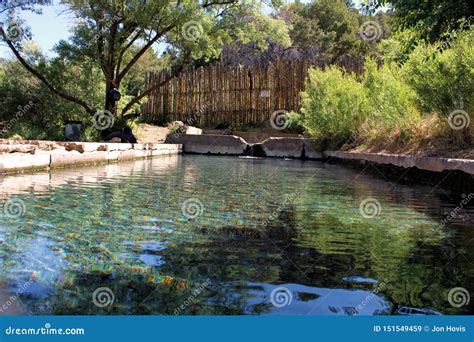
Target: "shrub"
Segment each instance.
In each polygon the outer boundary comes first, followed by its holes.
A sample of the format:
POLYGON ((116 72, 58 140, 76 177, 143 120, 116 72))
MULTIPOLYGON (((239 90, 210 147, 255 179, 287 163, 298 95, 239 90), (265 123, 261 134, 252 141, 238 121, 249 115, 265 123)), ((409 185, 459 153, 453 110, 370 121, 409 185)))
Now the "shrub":
POLYGON ((342 144, 351 137, 352 134, 356 132, 358 127, 365 121, 368 110, 368 100, 364 91, 362 84, 358 82, 353 74, 346 74, 340 69, 336 67, 331 67, 326 70, 314 69, 310 69, 308 78, 306 82, 305 90, 302 94, 302 122, 308 134, 316 138, 323 139, 329 139, 333 146, 342 144))
POLYGON ((443 50, 441 45, 422 45, 415 49, 408 60, 403 67, 403 76, 407 81, 416 91, 419 105, 424 112, 433 113, 433 112, 445 117, 452 111, 461 107, 470 113, 474 108, 474 89, 473 85, 474 75, 474 30, 472 27, 470 30, 460 33, 458 37, 451 42, 451 47, 443 50))
MULTIPOLYGON (((8 138, 16 134, 28 139, 64 140, 64 121, 69 120, 82 121, 84 131, 81 138, 85 141, 96 141, 99 137, 99 132, 94 128, 91 116, 80 107, 70 102, 64 100, 49 91, 42 83, 38 81, 26 71, 15 61, 5 61, 0 64, 0 121, 5 123, 7 130, 1 132, 0 137, 8 138)), ((55 64, 47 65, 40 64, 36 67, 42 67, 53 84, 61 89, 67 89, 78 97, 84 98, 101 109, 101 97, 104 91, 103 85, 100 81, 97 70, 89 70, 75 66, 65 66, 55 64), (56 68, 68 67, 67 77, 59 78, 56 68), (79 86, 74 86, 74 82, 79 81, 79 86)))
POLYGON ((449 47, 438 44, 420 46, 413 52, 403 68, 403 78, 416 90, 418 106, 425 114, 436 114, 443 123, 443 136, 456 143, 471 144, 474 139, 474 132, 473 128, 474 122, 474 27, 453 36, 449 47), (458 117, 459 122, 455 122, 449 114, 462 111, 462 117, 458 117), (454 130, 449 125, 459 127, 464 129, 454 130))
POLYGON ((382 40, 377 47, 378 50, 381 55, 381 57, 385 63, 396 63, 400 65, 406 62, 412 52, 416 47, 422 40, 417 32, 412 30, 407 29, 405 30, 396 32, 391 38, 382 40))
POLYGON ((367 121, 364 126, 367 130, 361 132, 366 140, 386 141, 390 138, 395 138, 399 141, 408 141, 414 134, 414 128, 420 120, 420 115, 416 106, 416 94, 412 88, 405 82, 401 76, 399 67, 394 64, 388 64, 378 67, 375 61, 371 59, 366 61, 362 83, 369 102, 370 110, 366 115, 367 121))
POLYGON ((295 112, 293 111, 288 113, 288 125, 287 130, 292 133, 300 134, 304 133, 305 128, 304 130, 303 118, 301 114, 302 113, 295 112))
POLYGON ((470 144, 473 140, 474 81, 474 30, 471 28, 452 39, 450 47, 435 45, 421 45, 408 55, 406 62, 402 65, 396 64, 402 60, 395 58, 386 58, 384 65, 378 67, 374 60, 368 59, 360 82, 351 74, 346 74, 343 70, 333 67, 326 70, 310 70, 302 100, 301 119, 308 134, 316 138, 330 140, 332 147, 339 147, 351 136, 358 142, 363 142, 367 144, 382 143, 386 145, 392 142, 420 146, 424 144, 433 147, 433 142, 439 146, 453 142, 470 144), (460 131, 451 127, 467 122, 471 124, 460 131), (466 117, 454 119, 450 114, 459 112, 466 117))

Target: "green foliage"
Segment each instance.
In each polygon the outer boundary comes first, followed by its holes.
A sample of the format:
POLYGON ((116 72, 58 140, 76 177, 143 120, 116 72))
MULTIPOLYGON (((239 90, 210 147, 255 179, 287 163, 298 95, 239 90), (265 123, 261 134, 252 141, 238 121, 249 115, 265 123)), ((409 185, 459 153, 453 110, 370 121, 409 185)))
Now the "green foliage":
MULTIPOLYGON (((252 0, 228 2, 211 1, 207 2, 187 0, 177 2, 172 0, 149 1, 133 0, 104 1, 100 0, 66 0, 61 3, 76 19, 71 38, 59 42, 55 48, 56 56, 50 59, 43 57, 39 51, 25 50, 23 46, 28 46, 30 35, 16 45, 21 48, 25 60, 56 89, 54 96, 42 83, 23 89, 28 82, 33 82, 34 78, 24 71, 19 63, 6 62, 9 66, 3 70, 8 73, 14 68, 15 81, 8 85, 9 76, 3 75, 0 93, 3 104, 1 116, 3 122, 14 116, 16 107, 24 105, 30 97, 35 99, 35 106, 10 130, 33 138, 63 139, 63 120, 78 120, 87 122, 86 129, 90 126, 90 116, 103 109, 117 115, 117 124, 127 120, 120 117, 126 114, 139 112, 152 88, 145 89, 145 72, 167 69, 178 73, 194 61, 208 62, 219 57, 223 46, 233 42, 253 42, 261 49, 265 49, 270 42, 278 42, 286 46, 291 44, 286 24, 281 20, 263 14, 261 1, 252 0), (123 94, 120 102, 116 103, 105 95, 113 88, 118 88, 123 94), (153 48, 165 49, 159 59, 153 48), (25 91, 32 96, 26 96, 25 91)), ((281 6, 281 1, 273 1, 267 4, 274 8, 281 6)), ((92 140, 98 133, 85 135, 92 140)))
MULTIPOLYGON (((385 64, 378 66, 374 60, 368 59, 365 65, 365 71, 360 80, 338 68, 332 67, 326 71, 311 69, 304 94, 301 120, 308 134, 320 139, 329 139, 333 145, 339 146, 346 141, 386 144, 396 142, 404 144, 429 138, 424 130, 425 120, 431 119, 434 113, 438 119, 431 123, 430 133, 440 127, 445 127, 438 134, 437 139, 452 138, 457 134, 455 130, 449 128, 447 117, 455 110, 462 110, 468 113, 472 123, 474 106, 474 32, 472 28, 455 36, 448 49, 446 46, 422 44, 406 57, 403 53, 395 53, 384 60, 385 64), (401 56, 407 61, 402 65, 392 62, 401 56)), ((472 133, 467 132, 459 138, 465 143, 471 143, 472 133)), ((393 51, 401 50, 399 44, 393 51)))
POLYGON ((386 63, 396 63, 401 65, 407 60, 414 49, 416 48, 417 44, 423 44, 423 41, 415 31, 409 29, 401 31, 395 32, 389 39, 385 39, 381 41, 377 48, 382 57, 383 61, 386 63))
MULTIPOLYGON (((146 90, 144 82, 145 72, 166 69, 179 73, 194 61, 208 62, 220 57, 222 46, 233 42, 254 43, 263 50, 272 41, 289 46, 288 28, 282 20, 263 14, 261 2, 256 0, 236 1, 232 2, 183 0, 178 2, 171 0, 150 1, 130 0, 105 1, 101 0, 63 0, 62 4, 76 20, 70 38, 59 42, 55 48, 56 56, 50 60, 43 58, 36 61, 25 51, 21 51, 24 58, 43 78, 44 83, 49 83, 55 94, 57 104, 53 101, 45 87, 39 85, 32 92, 42 102, 52 106, 41 111, 39 127, 46 126, 54 131, 44 134, 49 137, 59 137, 63 119, 84 119, 83 115, 86 111, 90 116, 102 109, 120 117, 131 112, 139 112, 148 95, 154 90, 152 85, 146 90), (106 95, 116 87, 124 95, 120 103, 116 103, 106 95), (165 49, 159 59, 153 48, 165 49), (76 109, 72 109, 63 99, 71 102, 76 109), (45 125, 46 120, 52 124, 45 125)), ((32 35, 24 35, 25 40, 8 46, 16 52, 15 46, 22 47, 32 35)), ((267 4, 274 8, 281 6, 281 1, 273 1, 267 4)), ((38 133, 33 129, 24 133, 28 136, 38 133)), ((10 109, 1 116, 13 115, 10 109)), ((2 38, 9 40, 1 28, 2 38)), ((31 122, 33 127, 37 127, 37 122, 31 122)))
MULTIPOLYGON (((4 124, 3 137, 10 137, 16 134, 27 139, 64 140, 64 121, 69 120, 83 121, 84 132, 83 136, 84 140, 92 141, 97 139, 97 132, 93 127, 90 115, 79 107, 68 101, 62 99, 53 94, 41 83, 29 73, 16 61, 4 61, 0 66, 0 119, 4 124)), ((50 78, 54 84, 87 99, 99 109, 102 105, 102 96, 104 92, 104 84, 101 80, 100 73, 97 69, 85 64, 80 66, 57 60, 48 63, 34 44, 29 43, 24 45, 24 53, 29 56, 29 62, 50 78)))
POLYGON ((302 94, 302 116, 303 124, 309 134, 314 137, 320 139, 329 139, 333 144, 337 145, 347 140, 365 120, 368 112, 369 103, 364 91, 362 84, 358 82, 353 74, 346 74, 340 69, 336 67, 331 67, 326 70, 315 69, 311 69, 306 84, 305 90, 302 94))
POLYGON ((365 71, 362 82, 367 97, 369 101, 370 111, 367 116, 367 121, 364 126, 366 131, 361 130, 359 134, 369 134, 365 138, 371 140, 382 140, 387 138, 392 132, 396 132, 401 135, 397 139, 406 141, 415 134, 411 130, 419 121, 420 115, 415 103, 416 94, 412 88, 407 84, 401 76, 400 69, 395 65, 387 64, 377 67, 375 60, 369 59, 365 65, 365 71))
POLYGON ((438 40, 448 31, 459 28, 461 24, 461 19, 466 19, 474 15, 474 2, 471 0, 436 0, 424 1, 402 0, 370 0, 364 1, 364 7, 369 13, 385 5, 390 7, 394 10, 395 18, 395 25, 400 31, 408 28, 415 31, 423 38, 433 42, 438 40))
POLYGON ((300 134, 304 133, 304 128, 302 120, 302 114, 297 112, 292 111, 287 114, 288 118, 288 125, 287 129, 288 131, 300 134))
POLYGON ((230 28, 229 32, 238 39, 234 41, 229 41, 232 45, 239 44, 253 43, 259 51, 264 51, 268 47, 269 43, 278 43, 286 47, 290 47, 292 42, 289 35, 289 28, 283 20, 271 17, 263 14, 256 8, 249 13, 241 17, 241 21, 240 25, 234 28, 230 28))
MULTIPOLYGON (((145 90, 145 84, 146 74, 149 72, 157 72, 163 70, 169 70, 171 66, 171 59, 167 56, 163 56, 163 58, 159 58, 153 50, 147 50, 138 62, 133 66, 125 79, 122 88, 122 93, 131 96, 136 96, 145 90)), ((135 53, 140 50, 141 46, 132 46, 130 54, 135 53)), ((122 109, 127 104, 123 103, 122 109)))
POLYGON ((332 62, 343 56, 359 56, 367 51, 367 45, 358 35, 360 26, 358 13, 348 7, 345 1, 341 0, 318 0, 307 4, 297 3, 290 5, 287 11, 293 12, 291 22, 292 26, 291 35, 294 45, 304 49, 315 47, 320 51, 321 55, 325 57, 332 62))
POLYGON ((424 112, 437 114, 443 117, 447 116, 450 112, 456 109, 463 109, 472 114, 474 110, 474 27, 467 31, 461 32, 458 37, 451 42, 450 48, 441 49, 440 43, 433 45, 422 45, 415 49, 403 67, 403 74, 408 83, 416 90, 419 106, 424 112))

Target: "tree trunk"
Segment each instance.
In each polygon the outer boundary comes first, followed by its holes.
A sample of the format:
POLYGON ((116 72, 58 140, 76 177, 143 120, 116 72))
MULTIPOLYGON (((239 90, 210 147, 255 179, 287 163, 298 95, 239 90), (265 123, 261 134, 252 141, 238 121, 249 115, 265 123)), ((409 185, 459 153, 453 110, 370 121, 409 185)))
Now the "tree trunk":
POLYGON ((109 95, 112 89, 114 89, 114 86, 110 83, 111 84, 107 84, 105 94, 105 111, 109 112, 115 117, 113 118, 117 118, 117 104, 109 95))
MULTIPOLYGON (((107 81, 106 83, 105 96, 105 103, 104 110, 107 116, 110 112, 114 119, 114 123, 117 119, 117 103, 112 99, 110 95, 109 95, 111 90, 115 88, 112 82, 107 81)), ((113 127, 109 127, 101 131, 101 135, 102 139, 104 139, 110 135, 113 131, 113 127)))

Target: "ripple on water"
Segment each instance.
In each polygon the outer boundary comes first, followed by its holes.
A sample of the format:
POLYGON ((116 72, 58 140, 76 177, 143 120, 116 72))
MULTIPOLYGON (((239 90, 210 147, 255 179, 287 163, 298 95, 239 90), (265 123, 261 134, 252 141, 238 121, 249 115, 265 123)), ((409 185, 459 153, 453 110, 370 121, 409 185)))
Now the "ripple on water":
MULTIPOLYGON (((374 298, 356 312, 360 314, 388 314, 395 305, 413 308, 422 306, 447 314, 466 314, 470 308, 452 308, 444 299, 450 288, 472 284, 474 252, 468 245, 474 236, 469 222, 473 222, 474 210, 469 206, 459 216, 441 227, 441 220, 459 204, 449 200, 441 193, 430 188, 398 185, 342 167, 311 162, 288 162, 282 166, 279 160, 251 160, 188 156, 175 159, 159 159, 94 169, 51 174, 39 191, 19 191, 16 196, 25 202, 26 211, 20 218, 0 216, 0 283, 11 284, 11 292, 32 277, 36 295, 21 297, 26 307, 34 314, 69 313, 97 314, 96 308, 91 308, 90 295, 98 286, 110 287, 116 295, 115 314, 171 314, 203 283, 207 284, 186 314, 351 314, 367 298, 374 298), (287 287, 294 299, 291 305, 280 308, 271 305, 270 294, 279 286, 287 287), (204 209, 201 215, 191 219, 182 215, 182 203, 189 198, 198 198, 204 209), (361 202, 368 198, 377 198, 382 210, 373 218, 365 218, 360 211, 361 202), (374 287, 380 286, 385 285, 373 296, 374 287)), ((14 179, 23 184, 21 175, 14 179)))

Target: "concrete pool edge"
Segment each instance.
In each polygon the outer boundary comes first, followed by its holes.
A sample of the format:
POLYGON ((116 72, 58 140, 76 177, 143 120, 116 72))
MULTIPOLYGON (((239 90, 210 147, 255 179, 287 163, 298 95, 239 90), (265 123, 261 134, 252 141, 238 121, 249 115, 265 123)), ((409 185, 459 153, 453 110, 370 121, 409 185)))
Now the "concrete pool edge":
POLYGON ((347 160, 354 160, 372 162, 378 164, 391 165, 404 168, 417 168, 423 170, 435 172, 450 171, 458 170, 474 176, 474 160, 470 159, 462 159, 439 157, 431 157, 412 155, 377 153, 323 150, 317 140, 305 138, 289 137, 275 137, 269 138, 260 143, 254 144, 249 144, 241 137, 229 135, 183 135, 171 141, 183 145, 183 152, 189 154, 230 155, 241 156, 250 155, 257 150, 262 153, 261 157, 308 159, 325 161, 330 159, 347 160))
POLYGON ((283 158, 302 159, 344 164, 370 171, 384 178, 417 182, 463 192, 470 191, 474 192, 474 160, 410 155, 341 151, 322 151, 317 141, 311 139, 276 137, 257 144, 249 144, 240 137, 228 135, 183 135, 166 144, 146 143, 142 144, 35 141, 22 141, 0 140, 0 174, 31 172, 62 168, 113 163, 128 160, 137 160, 169 155, 187 154, 253 156, 275 158, 283 158))
POLYGON ((182 154, 182 145, 178 144, 162 144, 148 143, 142 144, 108 143, 64 142, 42 141, 22 141, 0 140, 0 174, 7 174, 48 170, 50 169, 113 163, 129 160, 135 160, 152 158, 162 156, 182 154))
POLYGON ((363 162, 369 162, 386 165, 391 165, 407 169, 412 168, 417 168, 421 170, 434 172, 453 171, 460 171, 474 176, 474 160, 468 159, 461 159, 438 157, 430 157, 411 155, 390 154, 382 153, 349 152, 341 151, 326 151, 323 153, 326 159, 332 158, 342 160, 350 160, 363 162))
POLYGON ((335 151, 326 151, 323 153, 325 161, 332 163, 342 164, 365 170, 388 180, 412 182, 443 188, 462 193, 474 192, 474 160, 468 159, 461 159, 438 157, 428 157, 424 156, 357 152, 335 151))
POLYGON ((190 154, 224 155, 298 159, 309 160, 315 160, 332 163, 338 163, 370 170, 385 178, 392 178, 396 180, 415 181, 425 184, 442 187, 457 191, 474 191, 474 159, 463 159, 395 154, 323 150, 319 142, 313 139, 293 137, 271 137, 260 143, 250 144, 240 137, 229 135, 216 135, 183 135, 170 140, 169 142, 179 143, 183 145, 183 153, 190 154))

